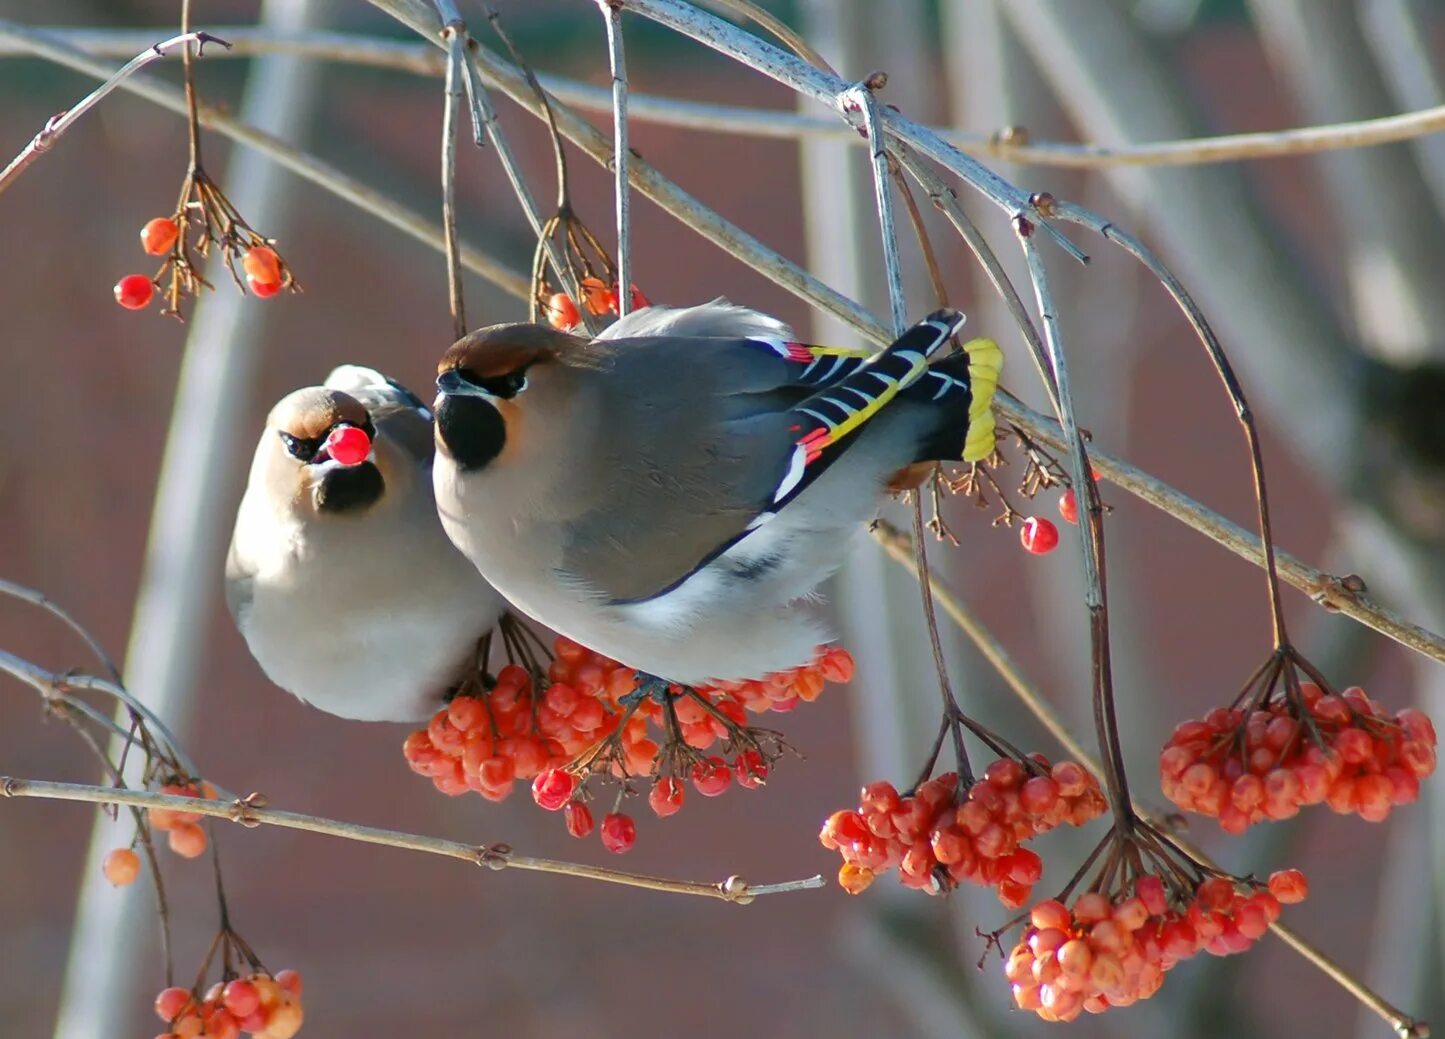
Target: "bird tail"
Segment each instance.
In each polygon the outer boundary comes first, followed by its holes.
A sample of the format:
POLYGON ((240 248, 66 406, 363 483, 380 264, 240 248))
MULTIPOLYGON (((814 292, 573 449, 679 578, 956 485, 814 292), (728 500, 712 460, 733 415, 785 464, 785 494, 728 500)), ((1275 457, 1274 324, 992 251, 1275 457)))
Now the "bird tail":
POLYGON ((431 413, 425 404, 404 386, 375 369, 363 365, 345 364, 333 369, 324 382, 325 387, 347 393, 359 400, 370 409, 374 406, 406 407, 417 411, 429 419, 431 413))
POLYGON ((919 379, 903 392, 907 400, 939 405, 946 417, 939 429, 922 445, 919 461, 953 460, 958 458, 970 462, 982 461, 993 452, 996 440, 996 422, 992 409, 1003 359, 1002 353, 995 340, 979 338, 965 343, 963 349, 931 363, 919 379))

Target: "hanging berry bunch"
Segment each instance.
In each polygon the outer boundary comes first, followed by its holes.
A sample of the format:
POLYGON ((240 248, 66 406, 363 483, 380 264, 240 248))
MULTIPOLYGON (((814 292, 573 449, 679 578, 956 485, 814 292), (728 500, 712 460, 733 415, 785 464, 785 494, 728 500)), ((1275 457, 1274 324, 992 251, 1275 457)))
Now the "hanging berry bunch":
POLYGON ((223 925, 205 958, 192 988, 171 986, 158 993, 154 1005, 157 1016, 167 1023, 168 1031, 157 1039, 237 1039, 243 1033, 262 1039, 290 1039, 300 1031, 304 1020, 301 974, 294 970, 282 970, 273 975, 266 970, 247 943, 227 925, 223 925), (219 951, 222 962, 221 977, 202 993, 202 986, 219 951))
POLYGON ((846 682, 852 675, 852 660, 843 649, 823 646, 812 664, 758 680, 695 688, 673 686, 664 690, 638 690, 635 671, 560 636, 544 679, 527 667, 509 663, 490 682, 483 677, 463 690, 425 728, 409 735, 402 747, 411 769, 430 778, 439 790, 454 796, 473 790, 492 801, 507 798, 518 781, 531 781, 534 800, 544 809, 563 812, 565 825, 572 836, 587 837, 596 826, 590 801, 598 784, 617 785, 614 803, 602 822, 601 837, 608 851, 626 852, 635 842, 635 821, 621 810, 622 800, 646 785, 649 808, 661 818, 680 810, 689 784, 701 796, 717 796, 734 784, 748 789, 763 785, 785 745, 777 733, 748 725, 748 713, 786 712, 817 698, 827 681, 846 682))
POLYGON ((1326 803, 1331 810, 1379 823, 1395 808, 1417 800, 1420 782, 1436 770, 1437 733, 1427 715, 1413 708, 1388 715, 1358 686, 1337 694, 1329 690, 1325 679, 1288 644, 1271 655, 1230 705, 1178 726, 1160 754, 1162 790, 1179 808, 1216 818, 1224 831, 1238 835, 1255 823, 1292 817, 1304 806, 1326 803), (1301 681, 1297 668, 1303 669, 1315 681, 1301 681))
POLYGON ((154 217, 140 231, 141 247, 147 255, 165 258, 153 277, 132 273, 121 278, 114 287, 116 302, 126 309, 139 310, 148 307, 159 291, 165 303, 160 313, 180 317, 183 300, 215 286, 201 273, 199 261, 209 257, 213 248, 218 250, 226 269, 238 287, 264 300, 284 290, 301 291, 289 267, 275 247, 275 243, 252 228, 202 166, 199 121, 191 50, 188 44, 184 53, 190 153, 188 168, 173 215, 154 217))

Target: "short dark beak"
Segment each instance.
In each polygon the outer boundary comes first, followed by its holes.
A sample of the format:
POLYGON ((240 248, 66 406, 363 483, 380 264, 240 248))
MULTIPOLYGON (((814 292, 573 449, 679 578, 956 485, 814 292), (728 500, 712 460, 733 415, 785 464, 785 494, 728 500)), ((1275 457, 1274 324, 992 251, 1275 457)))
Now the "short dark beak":
POLYGON ((490 400, 494 396, 464 377, 460 369, 452 369, 440 374, 437 379, 437 386, 440 393, 444 395, 482 397, 490 400))

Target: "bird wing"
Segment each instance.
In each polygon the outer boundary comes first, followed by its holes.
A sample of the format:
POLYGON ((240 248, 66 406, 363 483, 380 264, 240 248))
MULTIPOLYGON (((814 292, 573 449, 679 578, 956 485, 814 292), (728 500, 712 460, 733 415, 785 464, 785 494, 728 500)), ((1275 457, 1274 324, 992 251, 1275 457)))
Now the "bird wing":
POLYGON ((915 326, 886 350, 871 356, 777 340, 667 337, 615 340, 605 344, 606 362, 577 369, 580 391, 598 395, 602 427, 591 432, 595 450, 579 460, 569 486, 594 504, 568 520, 561 571, 619 604, 642 602, 666 594, 735 545, 795 499, 857 441, 853 435, 901 391, 927 372, 927 356, 950 336, 963 317, 950 310, 915 326))

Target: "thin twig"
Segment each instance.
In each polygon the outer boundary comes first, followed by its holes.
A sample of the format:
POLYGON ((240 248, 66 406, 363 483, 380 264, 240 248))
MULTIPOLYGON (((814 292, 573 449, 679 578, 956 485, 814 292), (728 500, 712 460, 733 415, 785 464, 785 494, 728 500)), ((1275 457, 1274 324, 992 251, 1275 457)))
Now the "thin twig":
POLYGON ((736 875, 717 883, 674 880, 577 863, 518 855, 505 845, 481 846, 298 813, 254 806, 248 798, 231 802, 89 785, 0 777, 0 796, 41 798, 99 804, 118 804, 190 812, 249 825, 273 825, 357 841, 454 858, 496 870, 508 868, 564 875, 669 893, 712 898, 745 905, 758 896, 824 887, 826 881, 819 876, 754 887, 736 875))
MULTIPOLYGON (((465 27, 448 20, 443 29, 448 54, 445 80, 442 130, 441 175, 443 221, 449 306, 453 325, 453 340, 460 340, 468 330, 458 254, 455 189, 456 173, 456 114, 461 102, 462 88, 459 80, 465 76, 465 27)), ((437 0, 440 13, 448 0, 437 0)))
MULTIPOLYGON (((1076 760, 1096 775, 1102 774, 1101 763, 1076 740, 1036 686, 1024 676, 1000 641, 946 588, 934 583, 931 592, 946 614, 972 642, 1029 711, 1076 760)), ((1301 936, 1277 922, 1270 927, 1276 935, 1382 1019, 1404 1039, 1421 1039, 1429 1034, 1424 1025, 1399 1010, 1301 936)), ((874 527, 874 535, 889 558, 918 576, 910 537, 884 522, 874 527)), ((1218 865, 1196 846, 1172 833, 1172 841, 1190 856, 1209 868, 1219 869, 1218 865)), ((1132 800, 1131 806, 1141 819, 1160 830, 1170 830, 1167 821, 1141 803, 1132 800)))
POLYGON ((615 200, 618 281, 616 292, 619 316, 626 316, 632 310, 632 266, 629 201, 630 193, 628 127, 628 88, 620 7, 611 0, 597 0, 606 22, 613 96, 615 200))
MULTIPOLYGON (((333 166, 264 131, 201 104, 199 111, 201 125, 234 141, 254 149, 305 180, 367 212, 409 236, 441 251, 444 247, 444 235, 441 227, 333 166)), ((29 53, 99 79, 109 79, 113 70, 52 36, 0 19, 0 39, 29 53)), ((517 299, 527 299, 530 283, 524 275, 494 260, 479 249, 463 243, 460 250, 462 264, 517 299)), ((119 87, 182 116, 187 112, 182 90, 142 74, 124 80, 119 87)))
MULTIPOLYGON (((1423 138, 1445 131, 1445 105, 1383 117, 1279 130, 1114 145, 1035 140, 1024 127, 1009 127, 986 135, 938 125, 929 129, 970 155, 1019 163, 1062 168, 1093 169, 1121 166, 1187 166, 1263 160, 1377 146, 1423 138)), ((445 75, 445 61, 428 46, 361 34, 320 32, 276 34, 250 26, 219 26, 215 30, 235 45, 228 57, 242 58, 264 53, 288 53, 311 58, 438 77, 445 75)), ((763 138, 831 137, 856 141, 856 136, 828 117, 635 93, 631 94, 630 117, 659 125, 763 138)), ((40 30, 95 56, 118 57, 137 52, 154 33, 149 30, 46 27, 40 30)), ((560 100, 588 111, 609 112, 612 106, 611 90, 555 75, 540 77, 547 91, 560 100)), ((27 53, 24 47, 0 39, 0 58, 27 53)), ((819 58, 800 52, 800 56, 822 70, 819 58)))
POLYGON ((22 600, 49 612, 63 623, 82 640, 116 683, 121 681, 120 672, 110 656, 96 638, 70 614, 43 593, 4 579, 0 577, 0 593, 22 600))
POLYGON ((226 48, 232 47, 229 42, 209 33, 186 31, 179 35, 155 44, 138 54, 73 107, 52 117, 33 139, 0 173, 0 192, 4 191, 18 176, 42 154, 50 149, 63 134, 92 107, 121 85, 124 80, 178 46, 184 47, 187 63, 190 59, 189 44, 196 43, 199 49, 206 43, 216 43, 226 48))

